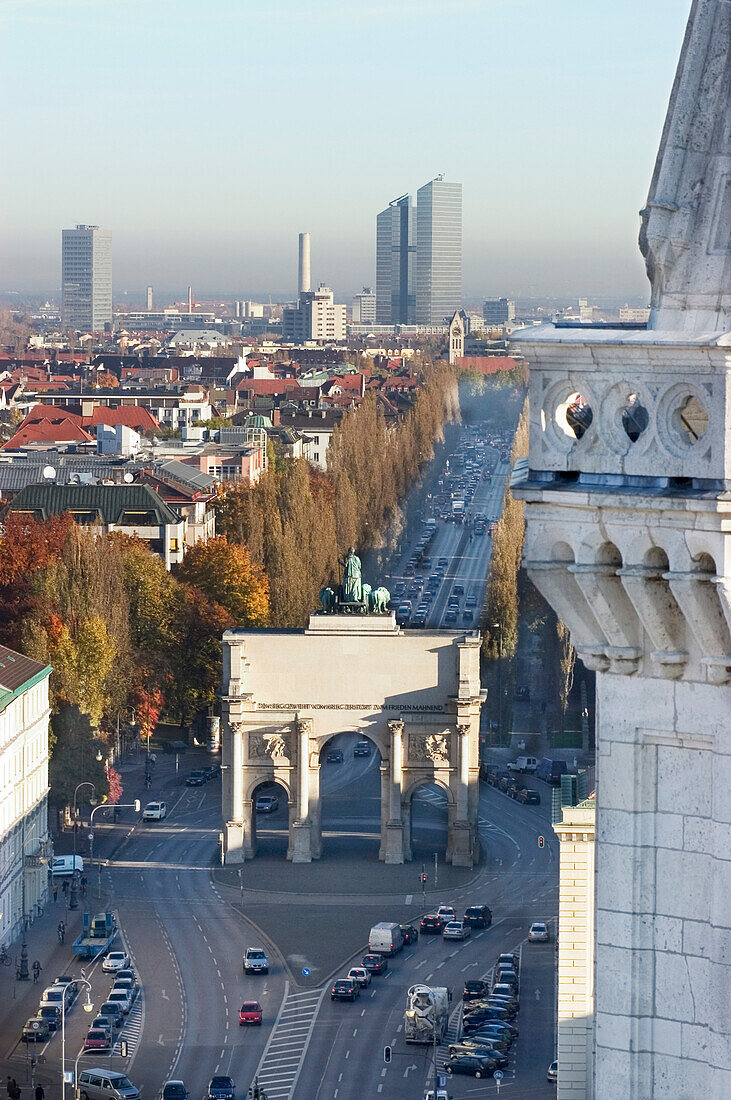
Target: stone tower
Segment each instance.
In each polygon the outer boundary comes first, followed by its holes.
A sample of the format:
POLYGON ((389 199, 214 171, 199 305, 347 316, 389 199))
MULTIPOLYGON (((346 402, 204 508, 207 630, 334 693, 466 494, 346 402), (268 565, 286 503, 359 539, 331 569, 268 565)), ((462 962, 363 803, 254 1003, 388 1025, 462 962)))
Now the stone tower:
POLYGON ((714 1098, 731 1095, 729 1005, 731 758, 731 197, 731 3, 727 0, 694 0, 646 208, 642 213, 641 245, 652 286, 652 311, 648 330, 545 326, 513 339, 530 363, 530 448, 528 461, 514 475, 514 492, 526 501, 525 565, 534 582, 569 627, 580 659, 597 671, 597 771, 594 1095, 598 1098, 714 1098))

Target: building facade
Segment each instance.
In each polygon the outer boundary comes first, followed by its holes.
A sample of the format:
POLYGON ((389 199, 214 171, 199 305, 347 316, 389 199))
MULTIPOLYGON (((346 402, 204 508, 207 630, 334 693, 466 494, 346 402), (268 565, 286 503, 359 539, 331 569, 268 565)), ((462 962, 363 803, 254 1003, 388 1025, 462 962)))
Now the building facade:
POLYGON ((112 233, 95 226, 77 225, 76 229, 62 230, 62 301, 61 318, 63 327, 76 330, 99 331, 112 323, 112 233))
POLYGON ((354 296, 352 304, 351 317, 353 323, 358 324, 375 324, 377 313, 377 297, 375 292, 369 287, 364 287, 362 291, 354 296))
POLYGON ((381 325, 412 324, 415 320, 416 256, 416 212, 411 195, 404 195, 392 201, 377 217, 376 226, 376 316, 375 320, 381 325))
POLYGON ((569 628, 580 659, 597 671, 597 762, 594 1091, 596 1096, 720 1100, 728 1095, 731 1076, 729 861, 728 857, 731 687, 731 531, 728 488, 731 483, 731 222, 729 200, 729 126, 731 90, 731 6, 723 0, 694 0, 639 238, 652 289, 648 330, 537 327, 515 338, 530 363, 530 456, 514 474, 514 492, 526 501, 525 566, 531 578, 569 628))
POLYGON ((288 307, 283 310, 283 338, 294 343, 313 341, 326 343, 343 341, 346 337, 346 305, 334 303, 334 295, 331 289, 321 284, 316 291, 306 291, 301 294, 296 307, 288 307))
POLYGON ((444 324, 460 306, 462 291, 462 187, 460 183, 449 182, 440 176, 421 187, 417 193, 417 233, 415 319, 418 324, 444 324))
POLYGON ((507 298, 486 299, 483 304, 483 319, 486 328, 495 328, 513 325, 515 318, 515 303, 507 298))
POLYGON ((47 864, 51 851, 48 829, 47 797, 48 793, 48 727, 50 714, 48 693, 50 669, 4 646, 0 646, 0 946, 7 947, 21 936, 29 919, 46 900, 48 875, 47 864))
POLYGON ((594 996, 595 833, 596 817, 594 797, 573 806, 563 806, 561 820, 553 825, 560 842, 559 894, 557 1047, 558 1059, 558 1100, 593 1100, 594 996))

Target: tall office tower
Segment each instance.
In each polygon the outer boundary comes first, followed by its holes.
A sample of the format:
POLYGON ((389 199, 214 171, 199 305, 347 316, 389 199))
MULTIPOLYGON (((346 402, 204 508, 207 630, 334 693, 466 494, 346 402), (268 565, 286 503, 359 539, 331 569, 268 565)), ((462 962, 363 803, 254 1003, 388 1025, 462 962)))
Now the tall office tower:
POLYGON ((405 195, 392 201, 377 217, 376 268, 376 321, 380 324, 405 324, 414 322, 415 305, 416 214, 411 196, 405 195))
POLYGON ((298 290, 298 295, 311 290, 311 270, 310 263, 311 239, 309 233, 299 233, 299 240, 298 290))
POLYGON ((418 189, 417 196, 416 304, 416 322, 420 324, 437 324, 448 323, 449 319, 460 306, 462 289, 462 184, 445 181, 441 175, 418 189))
POLYGON ((112 322, 112 232, 95 226, 77 225, 76 229, 62 230, 62 325, 66 328, 88 331, 99 331, 112 322))

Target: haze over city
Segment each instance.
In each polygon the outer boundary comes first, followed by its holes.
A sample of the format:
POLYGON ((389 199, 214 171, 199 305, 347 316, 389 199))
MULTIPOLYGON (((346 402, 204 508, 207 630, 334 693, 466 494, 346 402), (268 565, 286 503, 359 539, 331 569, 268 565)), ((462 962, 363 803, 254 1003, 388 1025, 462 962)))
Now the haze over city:
POLYGON ((123 5, 87 0, 58 3, 13 0, 0 11, 6 96, 5 147, 14 151, 5 180, 0 245, 1 289, 53 294, 60 283, 60 229, 81 222, 103 225, 114 233, 114 295, 154 286, 292 297, 296 282, 295 233, 306 228, 313 239, 313 281, 325 280, 344 298, 374 280, 375 214, 392 199, 441 172, 464 185, 464 297, 579 294, 647 297, 647 284, 635 240, 687 14, 687 0, 587 5, 583 0, 414 2, 306 3, 300 0, 240 4, 225 0, 206 5, 131 0, 123 5))

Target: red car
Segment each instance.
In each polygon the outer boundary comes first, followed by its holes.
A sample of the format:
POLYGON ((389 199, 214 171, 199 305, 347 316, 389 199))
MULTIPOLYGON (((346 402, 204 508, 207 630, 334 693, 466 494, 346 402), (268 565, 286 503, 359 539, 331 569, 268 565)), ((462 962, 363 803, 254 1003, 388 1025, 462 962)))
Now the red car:
POLYGON ((106 1030, 99 1028, 92 1028, 87 1034, 84 1041, 84 1050, 95 1049, 106 1049, 111 1045, 109 1035, 106 1030))
POLYGON ((262 1008, 258 1001, 248 1001, 243 1003, 239 1013, 239 1022, 240 1026, 249 1025, 262 1025, 262 1008))

